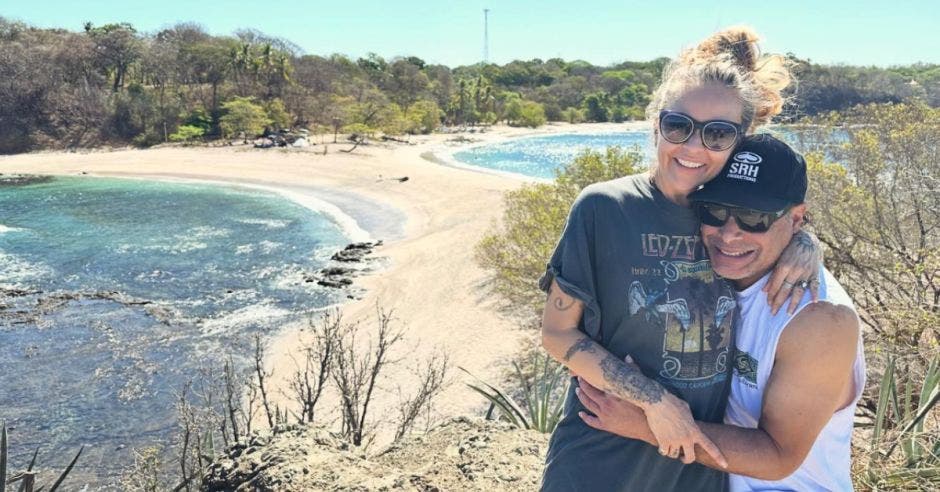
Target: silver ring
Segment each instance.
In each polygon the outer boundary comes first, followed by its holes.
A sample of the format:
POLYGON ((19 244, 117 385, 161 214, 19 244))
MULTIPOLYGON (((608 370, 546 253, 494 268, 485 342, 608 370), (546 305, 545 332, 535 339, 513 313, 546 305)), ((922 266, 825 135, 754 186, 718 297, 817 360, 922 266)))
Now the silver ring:
POLYGON ((794 284, 788 281, 784 280, 783 282, 783 286, 789 289, 792 289, 794 286, 794 284))
POLYGON ((797 286, 804 290, 809 286, 810 282, 806 280, 802 280, 797 283, 797 286))

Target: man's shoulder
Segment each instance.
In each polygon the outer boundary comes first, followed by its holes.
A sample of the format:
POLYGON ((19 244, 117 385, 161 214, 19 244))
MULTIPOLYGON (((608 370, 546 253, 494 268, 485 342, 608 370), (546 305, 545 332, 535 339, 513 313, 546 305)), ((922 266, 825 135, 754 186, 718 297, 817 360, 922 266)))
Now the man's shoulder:
POLYGON ((837 353, 854 354, 860 330, 860 324, 856 312, 848 305, 823 300, 807 305, 788 322, 786 328, 781 335, 776 356, 797 356, 801 358, 811 358, 823 354, 833 355, 837 353))

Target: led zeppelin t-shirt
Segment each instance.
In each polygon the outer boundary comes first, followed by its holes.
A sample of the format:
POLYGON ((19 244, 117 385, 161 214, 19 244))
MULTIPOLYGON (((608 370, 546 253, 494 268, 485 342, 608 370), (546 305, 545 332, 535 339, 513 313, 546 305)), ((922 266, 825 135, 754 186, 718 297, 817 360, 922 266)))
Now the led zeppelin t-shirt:
MULTIPOLYGON (((582 301, 585 307, 579 328, 620 359, 629 353, 646 376, 657 381, 689 404, 695 419, 721 423, 727 401, 730 343, 736 304, 731 286, 714 274, 701 242, 699 224, 692 210, 669 201, 643 173, 593 185, 587 187, 573 204, 566 226, 540 285, 546 291, 553 277, 565 292, 582 301)), ((574 382, 565 401, 565 412, 550 441, 542 487, 546 491, 613 491, 726 490, 727 475, 697 464, 687 465, 660 455, 655 447, 588 427, 576 414, 584 409, 574 394, 574 382)))

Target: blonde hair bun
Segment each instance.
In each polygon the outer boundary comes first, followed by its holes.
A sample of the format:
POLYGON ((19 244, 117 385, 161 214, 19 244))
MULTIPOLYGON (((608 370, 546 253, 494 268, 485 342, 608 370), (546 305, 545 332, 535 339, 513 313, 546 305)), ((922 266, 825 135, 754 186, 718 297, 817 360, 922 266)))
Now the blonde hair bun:
POLYGON ((693 47, 685 50, 664 69, 662 84, 654 93, 647 115, 651 120, 684 87, 701 83, 717 82, 737 90, 745 106, 745 113, 741 119, 749 131, 766 123, 782 111, 785 101, 783 92, 793 81, 790 70, 791 62, 780 54, 762 55, 758 45, 760 38, 752 27, 746 26, 733 26, 714 33, 693 47))

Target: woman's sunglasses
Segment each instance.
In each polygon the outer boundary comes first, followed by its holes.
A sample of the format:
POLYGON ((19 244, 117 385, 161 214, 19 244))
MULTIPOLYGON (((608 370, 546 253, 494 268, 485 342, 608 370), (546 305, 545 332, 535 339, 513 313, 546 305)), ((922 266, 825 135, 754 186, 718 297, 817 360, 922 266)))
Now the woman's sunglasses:
POLYGON ((726 150, 734 146, 739 136, 742 132, 741 125, 726 120, 711 120, 703 122, 698 121, 683 113, 666 110, 660 111, 659 126, 660 132, 665 140, 674 144, 682 144, 690 139, 695 130, 699 130, 700 135, 703 145, 708 149, 714 151, 721 151, 726 150))
POLYGON ((733 207, 714 203, 698 202, 695 207, 696 215, 703 224, 715 227, 722 227, 730 217, 734 217, 736 223, 741 230, 752 233, 763 233, 769 230, 774 222, 785 215, 791 207, 775 212, 764 212, 745 208, 733 207))

